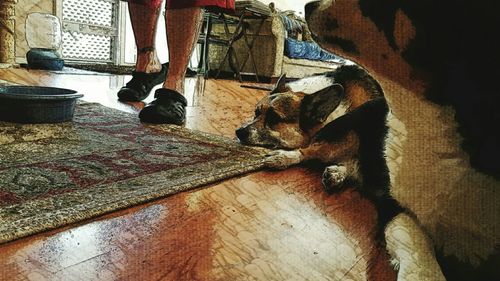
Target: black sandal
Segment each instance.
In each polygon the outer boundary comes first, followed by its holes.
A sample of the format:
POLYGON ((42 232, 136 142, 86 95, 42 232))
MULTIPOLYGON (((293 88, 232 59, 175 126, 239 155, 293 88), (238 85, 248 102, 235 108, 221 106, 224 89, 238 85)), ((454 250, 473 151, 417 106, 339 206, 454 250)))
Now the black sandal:
POLYGON ((148 97, 153 87, 164 82, 168 69, 168 63, 162 65, 161 71, 156 73, 149 73, 139 72, 133 71, 132 78, 125 86, 121 88, 117 95, 118 95, 119 100, 132 102, 141 101, 148 97))
POLYGON ((162 123, 180 125, 184 125, 186 117, 185 108, 187 105, 187 101, 183 95, 173 90, 162 88, 158 88, 155 93, 155 100, 143 108, 139 113, 139 117, 142 122, 153 123, 158 124, 162 123))

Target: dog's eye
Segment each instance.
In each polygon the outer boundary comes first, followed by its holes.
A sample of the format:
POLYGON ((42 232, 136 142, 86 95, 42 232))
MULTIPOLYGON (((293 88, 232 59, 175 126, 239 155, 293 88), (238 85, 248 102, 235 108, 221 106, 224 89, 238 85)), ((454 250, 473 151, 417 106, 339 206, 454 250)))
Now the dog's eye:
POLYGON ((262 109, 260 106, 255 109, 255 114, 254 112, 255 116, 256 117, 257 117, 261 115, 262 113, 262 109))
POLYGON ((279 114, 278 114, 273 110, 268 110, 266 114, 266 124, 270 125, 271 126, 275 125, 280 122, 282 121, 282 119, 279 114))

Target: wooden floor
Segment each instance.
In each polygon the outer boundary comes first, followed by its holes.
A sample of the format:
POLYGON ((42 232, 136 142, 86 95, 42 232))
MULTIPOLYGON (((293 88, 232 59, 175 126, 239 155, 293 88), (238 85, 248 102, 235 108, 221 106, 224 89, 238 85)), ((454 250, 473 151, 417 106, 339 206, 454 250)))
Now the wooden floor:
MULTIPOLYGON (((0 245, 0 280, 10 281, 23 280, 248 280, 395 280, 395 272, 391 269, 385 250, 374 246, 373 234, 375 218, 374 207, 355 191, 347 190, 339 195, 329 196, 322 189, 319 172, 301 166, 284 171, 262 171, 231 179, 203 188, 174 195, 157 201, 116 212, 85 222, 0 245)), ((239 82, 224 80, 205 80, 201 78, 189 78, 187 82, 188 114, 186 127, 233 138, 235 129, 253 115, 254 105, 265 92, 241 87, 239 82)), ((77 90, 85 95, 84 100, 96 102, 136 114, 142 103, 124 104, 116 101, 116 92, 131 76, 74 74, 66 74, 20 69, 0 69, 0 78, 21 84, 63 87, 77 90)))

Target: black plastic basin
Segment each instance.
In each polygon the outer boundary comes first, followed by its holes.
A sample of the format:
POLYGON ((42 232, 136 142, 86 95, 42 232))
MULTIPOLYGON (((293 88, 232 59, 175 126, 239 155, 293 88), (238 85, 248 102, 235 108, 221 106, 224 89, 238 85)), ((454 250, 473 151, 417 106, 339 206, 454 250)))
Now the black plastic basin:
POLYGON ((0 120, 9 122, 22 123, 55 123, 64 122, 72 120, 77 99, 84 96, 73 90, 60 88, 31 86, 0 86, 0 120))
POLYGON ((26 55, 27 60, 29 68, 34 69, 57 70, 62 70, 64 66, 64 60, 60 58, 57 52, 53 50, 47 49, 43 49, 35 48, 29 50, 26 55))

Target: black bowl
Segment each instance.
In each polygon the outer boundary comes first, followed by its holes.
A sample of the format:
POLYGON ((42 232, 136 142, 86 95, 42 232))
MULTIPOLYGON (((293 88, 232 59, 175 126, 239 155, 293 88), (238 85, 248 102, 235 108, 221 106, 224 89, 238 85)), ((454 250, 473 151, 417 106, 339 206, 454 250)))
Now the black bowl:
POLYGON ((9 122, 22 123, 55 123, 64 122, 72 120, 77 99, 84 96, 75 91, 67 89, 50 87, 26 86, 0 86, 0 120, 9 122))
POLYGON ((57 52, 53 50, 47 49, 43 49, 35 48, 29 50, 26 55, 27 60, 29 68, 33 69, 56 70, 62 70, 64 66, 64 60, 60 58, 57 52))

